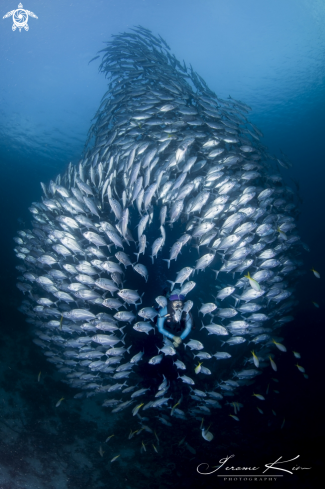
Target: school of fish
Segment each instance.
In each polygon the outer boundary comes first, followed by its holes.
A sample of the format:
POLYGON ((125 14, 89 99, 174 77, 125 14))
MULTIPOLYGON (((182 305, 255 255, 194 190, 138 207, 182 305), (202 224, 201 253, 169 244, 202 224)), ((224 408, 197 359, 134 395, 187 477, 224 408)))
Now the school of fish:
MULTIPOLYGON (((43 201, 31 204, 32 227, 17 232, 15 252, 20 261, 17 287, 25 294, 20 310, 35 330, 35 343, 41 347, 49 362, 55 364, 67 383, 78 391, 75 397, 102 395, 104 406, 116 413, 126 409, 140 420, 141 430, 153 431, 156 422, 172 427, 175 418, 184 420, 203 417, 213 420, 215 409, 223 407, 223 399, 236 395, 243 386, 251 384, 264 368, 277 371, 276 354, 287 351, 280 336, 281 327, 293 319, 291 313, 296 304, 295 284, 301 273, 303 244, 297 232, 297 210, 294 191, 284 183, 279 167, 289 168, 289 163, 272 156, 260 141, 262 134, 247 118, 250 107, 231 98, 224 100, 217 97, 194 70, 177 60, 164 40, 141 26, 115 36, 102 51, 100 69, 108 79, 109 85, 91 126, 83 158, 75 165, 70 163, 64 173, 46 185, 42 183, 43 201), (160 311, 146 300, 146 290, 155 284, 155 260, 162 257, 172 290, 177 285, 186 299, 184 309, 192 312, 199 327, 192 331, 182 346, 192 358, 186 363, 177 358, 172 342, 158 334, 154 321, 160 311), (154 370, 167 356, 177 374, 180 398, 172 398, 169 379, 154 370), (155 334, 159 347, 157 354, 148 359, 144 339, 155 334), (154 381, 151 386, 143 385, 137 369, 144 363, 154 381), (135 332, 144 340, 143 348, 135 349, 131 340, 135 332), (199 289, 209 286, 210 294, 202 304, 198 299, 199 289), (132 274, 138 290, 128 288, 128 279, 132 274), (178 267, 179 255, 186 266, 178 267), (219 377, 220 364, 226 375, 219 377)), ((210 441, 214 435, 201 425, 203 439, 210 441)), ((164 307, 167 299, 157 295, 157 306, 164 307)), ((234 402, 234 420, 241 405, 234 402)))

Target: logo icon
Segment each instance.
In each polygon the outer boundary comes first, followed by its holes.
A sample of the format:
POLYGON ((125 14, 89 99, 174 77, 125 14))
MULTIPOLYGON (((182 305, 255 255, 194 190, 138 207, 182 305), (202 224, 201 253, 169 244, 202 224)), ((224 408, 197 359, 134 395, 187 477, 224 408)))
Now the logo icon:
POLYGON ((20 2, 17 9, 9 12, 3 16, 3 19, 7 18, 11 16, 12 16, 13 20, 12 30, 14 31, 18 28, 20 32, 23 27, 27 32, 29 30, 28 21, 28 16, 38 19, 38 18, 33 12, 23 9, 23 6, 20 2))

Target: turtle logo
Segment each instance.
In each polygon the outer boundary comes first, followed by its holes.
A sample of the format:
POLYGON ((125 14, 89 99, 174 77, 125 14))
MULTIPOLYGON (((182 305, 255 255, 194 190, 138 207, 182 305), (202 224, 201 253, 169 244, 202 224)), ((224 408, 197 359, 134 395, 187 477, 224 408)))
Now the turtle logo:
POLYGON ((27 32, 29 30, 28 21, 28 16, 38 19, 38 18, 33 12, 23 9, 23 6, 20 2, 17 10, 13 10, 9 12, 3 16, 3 19, 7 18, 11 16, 13 17, 13 21, 12 30, 14 31, 18 28, 20 32, 23 27, 27 32))

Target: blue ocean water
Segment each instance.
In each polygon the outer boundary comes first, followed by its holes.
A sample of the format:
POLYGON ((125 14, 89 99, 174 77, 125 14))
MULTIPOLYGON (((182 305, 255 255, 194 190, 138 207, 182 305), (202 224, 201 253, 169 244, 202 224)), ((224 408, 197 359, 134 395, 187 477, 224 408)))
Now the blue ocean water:
MULTIPOLYGON (((206 461, 216 466, 221 457, 234 453, 239 464, 257 464, 282 456, 293 457, 301 452, 301 465, 312 466, 313 470, 286 479, 287 486, 313 487, 319 459, 314 446, 323 434, 320 430, 322 415, 319 405, 323 374, 322 353, 324 314, 323 255, 324 231, 324 88, 325 7, 323 2, 296 0, 261 2, 257 0, 169 1, 137 0, 58 2, 32 1, 22 6, 38 15, 38 19, 29 18, 29 31, 12 31, 12 17, 0 20, 0 75, 1 249, 1 347, 0 389, 3 407, 0 422, 0 482, 4 488, 43 487, 64 488, 103 487, 113 480, 116 487, 192 487, 214 487, 217 479, 199 477, 195 466, 206 461), (171 438, 172 451, 162 448, 160 457, 141 453, 136 445, 130 445, 130 459, 113 467, 97 454, 103 428, 109 421, 95 402, 75 403, 58 414, 52 407, 64 390, 64 397, 72 397, 71 390, 62 384, 34 345, 23 315, 16 311, 22 296, 16 288, 16 259, 13 252, 13 237, 23 222, 28 224, 30 203, 41 199, 40 180, 47 183, 72 162, 77 162, 82 153, 91 121, 107 88, 107 82, 98 71, 99 60, 87 64, 112 36, 139 24, 158 33, 167 41, 177 58, 191 64, 218 96, 225 99, 230 95, 253 108, 248 118, 265 134, 262 141, 274 155, 285 154, 294 166, 281 172, 289 185, 298 186, 301 199, 299 233, 311 250, 303 255, 306 272, 298 286, 299 304, 294 322, 285 327, 283 335, 293 349, 300 351, 309 379, 305 380, 292 371, 292 361, 284 357, 280 366, 281 387, 276 410, 287 420, 283 429, 271 419, 262 423, 250 411, 241 425, 228 424, 215 435, 217 442, 207 448, 199 439, 196 455, 177 450, 178 428, 171 438), (49 372, 41 390, 36 381, 39 370, 49 372), (321 273, 321 280, 316 279, 309 270, 313 267, 321 273), (159 472, 161 479, 155 479, 154 474, 159 472)), ((1 17, 18 6, 10 0, 1 1, 1 17)))

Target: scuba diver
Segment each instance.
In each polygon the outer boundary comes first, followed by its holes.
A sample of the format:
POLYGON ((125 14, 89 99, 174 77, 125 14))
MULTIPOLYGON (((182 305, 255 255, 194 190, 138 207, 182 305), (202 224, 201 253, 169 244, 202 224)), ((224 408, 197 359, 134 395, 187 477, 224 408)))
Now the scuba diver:
POLYGON ((179 289, 175 289, 168 298, 169 299, 167 305, 159 310, 159 314, 157 322, 157 326, 160 333, 172 340, 175 348, 177 348, 188 335, 192 329, 193 323, 192 315, 182 310, 183 309, 185 296, 181 295, 179 289))

